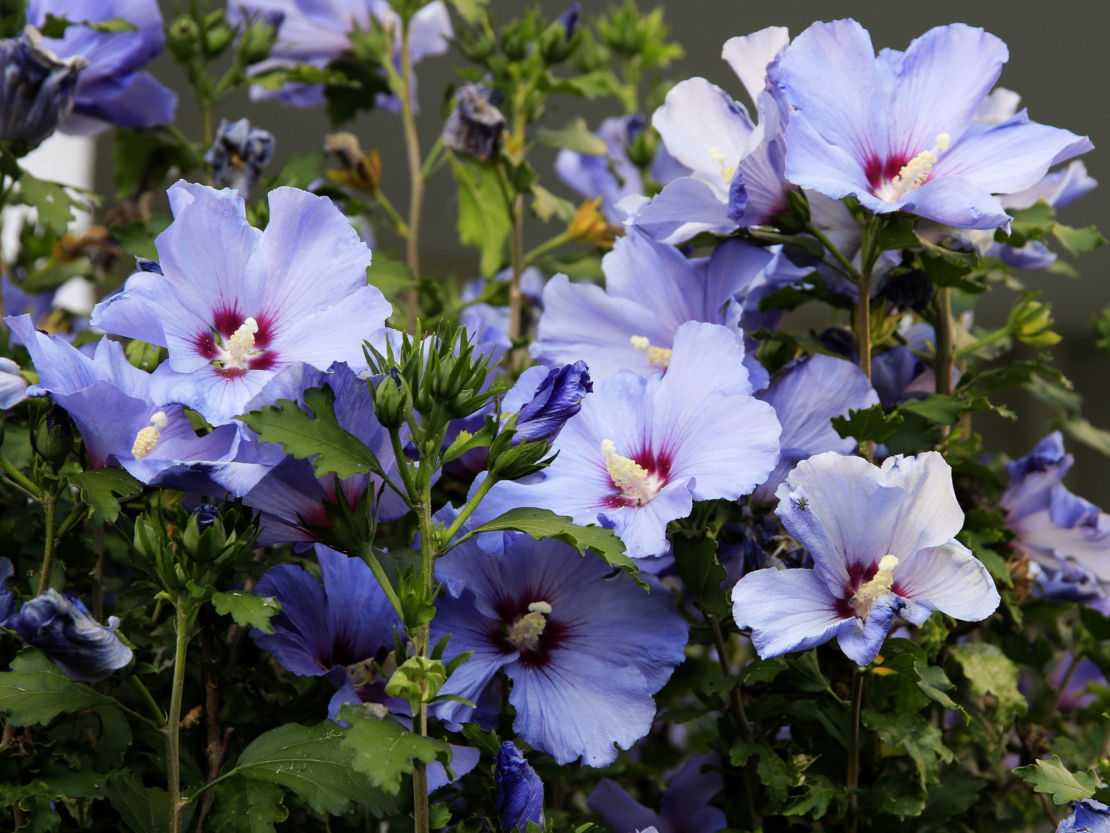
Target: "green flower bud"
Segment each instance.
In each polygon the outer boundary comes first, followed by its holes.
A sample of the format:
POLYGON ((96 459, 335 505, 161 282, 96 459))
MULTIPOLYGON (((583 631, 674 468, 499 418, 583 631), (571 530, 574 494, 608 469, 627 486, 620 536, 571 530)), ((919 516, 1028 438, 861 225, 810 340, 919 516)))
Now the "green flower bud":
POLYGON ((194 20, 186 15, 174 20, 167 29, 166 38, 167 47, 177 60, 182 63, 186 63, 192 60, 196 53, 200 32, 194 20))
POLYGON ((36 433, 35 448, 38 454, 48 462, 57 464, 63 462, 74 447, 74 428, 73 423, 67 412, 55 404, 39 422, 36 433))
POLYGON ((277 39, 280 27, 284 16, 279 12, 270 12, 251 22, 246 26, 239 43, 238 51, 242 63, 248 66, 265 60, 269 55, 277 39))
POLYGON ((412 414, 413 406, 413 397, 408 383, 394 368, 379 380, 373 392, 375 415, 380 424, 387 429, 398 429, 404 425, 412 414))

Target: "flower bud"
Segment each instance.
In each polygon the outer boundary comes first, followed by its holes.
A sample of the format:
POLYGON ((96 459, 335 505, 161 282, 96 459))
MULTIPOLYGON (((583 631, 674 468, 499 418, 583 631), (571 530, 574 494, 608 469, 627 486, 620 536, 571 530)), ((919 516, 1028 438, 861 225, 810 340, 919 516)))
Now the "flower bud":
POLYGON ((41 46, 42 36, 33 26, 27 26, 19 37, 0 41, 0 140, 13 143, 16 147, 16 154, 21 155, 33 149, 52 133, 61 121, 72 112, 75 102, 79 72, 89 65, 85 58, 78 55, 62 61, 41 46))
POLYGON ((387 429, 398 429, 404 425, 412 414, 413 402, 411 390, 407 382, 396 369, 392 369, 378 381, 373 393, 375 416, 380 424, 387 429))
POLYGON ((36 434, 35 447, 38 454, 49 463, 62 463, 74 447, 74 428, 72 420, 66 411, 55 404, 39 422, 36 434))
POLYGON ((1008 317, 1008 328, 1012 336, 1020 342, 1037 347, 1051 346, 1061 341, 1061 336, 1051 331, 1054 322, 1051 316, 1051 305, 1036 301, 1040 293, 1028 293, 1014 305, 1008 317))
POLYGON ((541 50, 545 63, 552 65, 561 63, 569 58, 574 50, 574 43, 580 12, 580 4, 576 2, 555 20, 544 32, 541 38, 541 50))
POLYGON ((284 13, 276 10, 262 14, 258 19, 253 20, 246 26, 239 43, 238 50, 241 63, 246 66, 261 62, 268 57, 278 37, 280 29, 285 17, 284 13))
POLYGON ((234 33, 232 29, 225 24, 221 23, 206 29, 204 33, 203 46, 206 54, 211 57, 215 57, 224 51, 230 44, 234 37, 234 33))
POLYGON ((497 809, 503 832, 510 833, 515 829, 525 831, 529 822, 544 826, 543 804, 544 794, 543 786, 538 776, 517 747, 510 741, 504 741, 496 758, 495 779, 497 798, 497 809))
POLYGON ((517 433, 511 444, 515 446, 526 439, 537 441, 553 442, 569 419, 580 412, 583 398, 594 390, 586 362, 579 361, 573 364, 551 370, 536 390, 533 398, 520 409, 515 427, 517 433))
POLYGON ((210 504, 202 504, 195 512, 191 513, 182 536, 182 544, 186 554, 194 561, 203 563, 212 561, 222 554, 227 540, 223 526, 219 519, 218 508, 210 504))
POLYGON ((457 90, 455 96, 457 105, 445 124, 442 135, 445 146, 453 150, 471 155, 488 162, 495 156, 500 145, 503 131, 507 121, 495 104, 496 95, 493 90, 474 84, 465 84, 457 90))
POLYGON ((806 195, 799 189, 787 188, 787 202, 792 216, 799 221, 803 223, 808 223, 811 219, 810 207, 806 195))
POLYGON ((189 63, 196 54, 200 33, 195 21, 191 17, 181 16, 174 20, 167 29, 166 36, 166 43, 169 50, 180 63, 189 63))

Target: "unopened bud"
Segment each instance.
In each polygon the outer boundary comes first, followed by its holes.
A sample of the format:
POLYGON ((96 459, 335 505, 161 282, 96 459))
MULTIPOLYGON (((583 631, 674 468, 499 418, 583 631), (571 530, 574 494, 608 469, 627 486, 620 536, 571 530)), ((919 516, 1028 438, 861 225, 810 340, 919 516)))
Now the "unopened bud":
POLYGON ((39 455, 48 462, 57 464, 63 462, 73 448, 74 442, 74 428, 72 420, 66 411, 55 404, 40 421, 37 429, 35 447, 39 455))

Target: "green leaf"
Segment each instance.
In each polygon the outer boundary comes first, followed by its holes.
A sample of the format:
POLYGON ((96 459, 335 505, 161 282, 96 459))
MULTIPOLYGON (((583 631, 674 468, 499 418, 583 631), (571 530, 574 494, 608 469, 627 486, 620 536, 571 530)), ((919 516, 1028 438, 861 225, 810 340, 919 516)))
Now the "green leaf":
POLYGON ((1034 792, 1052 795, 1055 804, 1060 805, 1092 796, 1100 786, 1101 780, 1093 769, 1087 772, 1073 773, 1063 766, 1058 755, 1053 755, 1051 761, 1039 760, 1030 765, 1016 768, 1012 771, 1034 787, 1034 792))
POLYGON ((754 239, 770 245, 791 245, 796 246, 812 255, 819 257, 824 255, 824 246, 814 238, 807 235, 789 235, 766 230, 758 227, 751 227, 748 234, 754 239))
POLYGON ((465 724, 462 728, 462 733, 471 743, 475 747, 494 757, 500 752, 501 742, 498 732, 483 730, 475 724, 465 724))
POLYGON ((992 407, 986 397, 960 397, 937 394, 930 394, 926 398, 909 400, 899 406, 898 411, 917 414, 936 423, 948 425, 955 424, 963 413, 969 411, 989 411, 992 407))
POLYGON ((745 766, 752 755, 758 755, 756 771, 775 804, 782 804, 786 800, 789 788, 795 785, 798 779, 793 767, 785 761, 767 743, 750 743, 738 738, 729 752, 733 766, 745 766))
POLYGON ((279 399, 276 404, 236 417, 258 434, 262 442, 279 443, 284 451, 299 459, 314 457, 313 464, 317 478, 334 471, 342 480, 358 474, 382 473, 380 464, 373 452, 356 437, 340 426, 334 411, 335 394, 328 384, 321 388, 307 389, 304 394, 305 405, 312 410, 313 417, 291 400, 279 399))
POLYGON ((375 108, 378 93, 388 95, 390 90, 388 81, 373 60, 359 60, 356 56, 345 57, 331 62, 330 66, 337 74, 333 77, 337 80, 341 77, 347 83, 337 84, 330 84, 325 87, 326 109, 333 128, 352 120, 361 112, 369 112, 375 108), (350 86, 351 82, 358 83, 357 87, 350 86))
POLYGON ((1090 252, 1107 242, 1094 225, 1078 229, 1055 222, 1052 226, 1052 233, 1068 252, 1074 255, 1090 252))
POLYGON ((565 148, 581 154, 595 156, 603 156, 607 154, 607 145, 605 140, 591 132, 587 126, 585 119, 580 116, 571 120, 561 130, 554 130, 547 128, 539 128, 535 134, 535 141, 540 144, 558 148, 565 148))
POLYGON ((939 759, 950 763, 954 757, 952 751, 943 744, 941 730, 918 715, 878 713, 870 710, 864 710, 861 715, 861 722, 867 729, 877 732, 881 740, 893 749, 883 754, 906 754, 913 760, 917 769, 919 781, 922 788, 936 779, 939 759))
POLYGON ((780 673, 788 669, 789 665, 785 659, 780 657, 766 660, 755 659, 744 668, 740 675, 742 684, 746 686, 770 682, 780 673))
POLYGON ((343 733, 342 747, 353 754, 353 766, 367 776, 371 785, 393 795, 399 792, 403 776, 412 774, 414 759, 429 764, 438 760, 447 766, 451 761, 451 750, 449 744, 434 738, 426 737, 413 733, 387 714, 379 718, 362 707, 342 706, 339 713, 339 718, 352 726, 343 733))
POLYGON ((836 787, 828 777, 818 774, 807 776, 804 784, 805 792, 788 805, 783 814, 787 816, 797 816, 812 813, 812 819, 819 820, 826 814, 831 803, 835 800, 837 815, 843 815, 847 807, 847 795, 836 787))
POLYGON ((458 212, 457 229, 461 243, 476 246, 481 252, 481 273, 489 278, 500 269, 504 261, 505 246, 512 228, 512 222, 505 196, 495 168, 477 163, 448 153, 447 158, 458 186, 458 212))
POLYGON ((841 438, 853 437, 860 442, 872 441, 878 443, 884 442, 892 436, 905 418, 897 414, 886 415, 881 405, 877 404, 865 409, 855 410, 850 408, 848 417, 836 416, 832 418, 832 425, 841 438))
POLYGON ((164 133, 151 131, 137 131, 118 129, 114 133, 112 174, 117 199, 126 199, 151 183, 158 183, 165 179, 171 169, 176 168, 181 175, 187 174, 198 165, 199 158, 193 150, 164 133))
POLYGON ((983 284, 965 279, 979 264, 979 258, 975 253, 957 252, 937 245, 918 237, 918 247, 922 248, 921 263, 929 277, 936 286, 956 288, 975 294, 984 292, 987 287, 983 284))
POLYGON ((289 812, 283 805, 283 791, 278 785, 262 781, 234 777, 215 786, 216 800, 215 810, 207 824, 214 833, 275 833, 275 824, 287 820, 289 812))
POLYGON ((24 172, 19 181, 21 203, 37 208, 39 221, 59 237, 66 233, 70 221, 74 219, 74 209, 86 209, 91 207, 87 203, 74 199, 62 185, 38 179, 24 172))
POLYGON ((546 509, 530 508, 513 509, 482 525, 456 541, 456 544, 483 532, 500 531, 514 531, 526 534, 536 540, 551 538, 572 546, 583 556, 588 550, 602 558, 609 565, 623 569, 644 589, 648 589, 647 583, 638 578, 639 568, 631 558, 624 554, 625 545, 612 531, 598 526, 580 526, 575 524, 571 518, 558 515, 546 509))
POLYGON ((994 710, 994 719, 1008 724, 1014 714, 1023 715, 1027 712, 1027 701, 1018 689, 1018 667, 995 645, 983 642, 961 644, 952 647, 952 654, 959 663, 974 695, 981 698, 987 694, 993 695, 997 701, 994 710))
POLYGON ((894 249, 914 249, 919 248, 920 244, 914 229, 914 216, 897 212, 884 215, 878 215, 881 224, 874 237, 875 249, 876 253, 894 249))
POLYGON ((711 614, 726 618, 731 612, 731 605, 727 594, 720 583, 728 579, 728 572, 718 561, 716 556, 717 542, 708 538, 694 539, 686 536, 676 535, 673 542, 675 559, 680 578, 692 592, 701 608, 711 614))
POLYGON ((86 684, 70 680, 48 659, 36 649, 26 647, 11 663, 11 672, 0 675, 0 711, 8 714, 7 722, 16 727, 48 724, 56 715, 117 703, 113 698, 95 692, 86 684))
POLYGON ((249 779, 279 784, 295 792, 317 812, 338 815, 347 814, 352 801, 358 802, 379 817, 393 805, 352 765, 352 752, 341 745, 345 735, 343 729, 333 721, 326 720, 313 727, 305 727, 298 724, 287 724, 260 735, 241 754, 236 764, 236 772, 249 779))
POLYGON ((1096 427, 1083 417, 1078 417, 1063 421, 1061 427, 1064 433, 1073 438, 1098 451, 1104 455, 1110 458, 1110 431, 1096 427))
MULTIPOLYGON (((103 792, 123 821, 135 833, 164 833, 170 829, 169 793, 160 787, 146 787, 134 773, 120 770, 111 775, 103 792)), ((195 807, 195 804, 186 810, 183 830, 187 828, 195 807)))
POLYGON ((123 468, 106 467, 97 469, 91 469, 68 477, 70 485, 77 487, 80 491, 81 500, 87 505, 89 521, 94 528, 99 528, 106 522, 115 522, 120 512, 120 506, 115 496, 128 497, 142 493, 144 486, 123 468))
POLYGON ((533 198, 532 211, 545 223, 554 217, 569 225, 575 218, 577 209, 573 203, 556 195, 537 184, 533 184, 531 190, 533 198))
POLYGON ((236 623, 242 627, 256 629, 268 634, 275 634, 270 619, 280 612, 281 604, 276 598, 256 595, 245 591, 234 590, 226 592, 213 591, 211 596, 212 602, 219 615, 231 615, 236 623))
POLYGON ((125 252, 134 256, 157 261, 159 257, 154 240, 168 225, 170 221, 168 217, 158 216, 147 222, 135 218, 127 226, 111 225, 111 232, 125 252))
POLYGON ((48 13, 45 21, 39 30, 43 37, 56 39, 60 39, 64 37, 66 29, 72 26, 83 26, 101 33, 118 33, 139 31, 137 26, 122 18, 113 18, 95 22, 81 21, 70 21, 64 15, 59 17, 48 13))

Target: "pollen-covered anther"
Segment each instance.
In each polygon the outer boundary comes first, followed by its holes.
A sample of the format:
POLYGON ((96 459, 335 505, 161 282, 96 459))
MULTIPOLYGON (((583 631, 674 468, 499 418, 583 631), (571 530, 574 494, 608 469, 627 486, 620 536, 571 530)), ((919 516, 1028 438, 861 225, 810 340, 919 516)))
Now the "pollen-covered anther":
POLYGON ((509 630, 507 640, 519 650, 535 649, 547 623, 546 616, 551 614, 552 608, 550 604, 544 601, 531 603, 528 607, 529 613, 517 620, 509 630))
POLYGON ((737 168, 737 164, 729 165, 725 154, 716 146, 709 148, 709 159, 720 166, 720 175, 722 179, 726 184, 730 184, 737 168))
POLYGON ((896 201, 907 193, 924 185, 938 159, 939 154, 947 150, 951 139, 948 133, 937 134, 935 146, 930 150, 924 151, 918 154, 905 164, 891 182, 890 187, 893 193, 889 201, 896 201))
POLYGON ((245 320, 229 339, 227 349, 229 364, 235 366, 243 366, 255 347, 255 335, 259 329, 257 321, 251 316, 245 320))
POLYGON ((635 350, 645 353, 649 364, 651 365, 665 368, 669 366, 672 353, 671 349, 652 346, 646 337, 633 335, 630 340, 635 350))
POLYGON ((157 446, 161 438, 160 430, 168 425, 168 417, 164 412, 158 411, 150 419, 151 425, 143 428, 137 434, 132 449, 132 456, 137 459, 142 459, 153 451, 157 446))
POLYGON ((879 561, 878 570, 874 576, 862 586, 850 602, 851 605, 861 617, 866 618, 877 599, 891 592, 893 585, 893 572, 900 560, 893 555, 888 554, 879 561))
POLYGON ((613 483, 620 491, 621 496, 635 501, 637 506, 642 506, 652 500, 659 491, 660 485, 656 476, 630 458, 617 454, 614 442, 607 439, 602 442, 601 450, 606 459, 607 470, 613 483))

